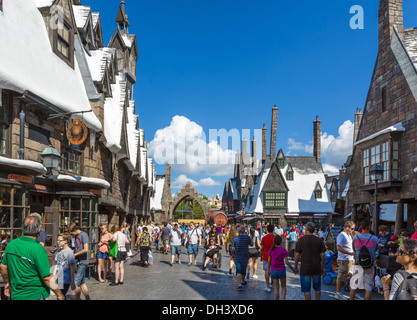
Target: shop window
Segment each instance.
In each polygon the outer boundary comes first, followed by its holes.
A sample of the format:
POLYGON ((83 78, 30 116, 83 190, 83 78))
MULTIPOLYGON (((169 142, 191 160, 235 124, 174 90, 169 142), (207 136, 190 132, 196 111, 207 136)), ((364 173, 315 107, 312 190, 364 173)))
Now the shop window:
POLYGON ((279 209, 280 208, 286 208, 287 206, 287 192, 264 192, 264 207, 267 208, 279 209))
POLYGON ((73 223, 77 223, 81 225, 81 230, 89 235, 89 258, 95 258, 96 256, 99 233, 98 226, 98 202, 96 197, 61 197, 60 202, 59 225, 59 232, 63 233, 67 232, 67 228, 73 223))
POLYGON ((62 170, 72 172, 70 173, 75 173, 79 175, 81 174, 81 163, 82 153, 78 151, 72 149, 66 148, 62 148, 61 150, 62 164, 62 170))
POLYGON ((0 88, 0 145, 0 155, 7 156, 9 149, 9 128, 10 124, 11 98, 10 94, 6 92, 0 88))
POLYGON ((0 259, 10 241, 21 236, 23 222, 29 211, 28 191, 24 188, 7 185, 0 185, 0 259))
POLYGON ((388 141, 379 144, 371 147, 362 151, 362 157, 363 179, 364 184, 370 184, 374 182, 370 178, 369 171, 371 166, 375 164, 379 164, 384 170, 383 177, 382 181, 388 181, 392 179, 395 180, 399 179, 399 141, 393 141, 392 146, 392 156, 390 156, 390 145, 388 141), (390 173, 390 167, 392 164, 392 170, 390 173))

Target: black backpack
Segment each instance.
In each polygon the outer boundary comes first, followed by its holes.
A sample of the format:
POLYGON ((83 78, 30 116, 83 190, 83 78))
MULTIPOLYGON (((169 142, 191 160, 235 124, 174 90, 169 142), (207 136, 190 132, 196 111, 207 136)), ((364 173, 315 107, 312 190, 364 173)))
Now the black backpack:
POLYGON ((402 271, 397 271, 402 275, 404 279, 397 291, 398 293, 396 297, 396 300, 417 300, 417 279, 413 276, 417 276, 417 274, 415 273, 411 274, 405 271, 401 270, 402 271))
POLYGON ((362 246, 360 249, 358 257, 358 263, 362 268, 367 269, 371 268, 373 265, 373 260, 370 252, 368 248, 367 249, 367 245, 369 241, 372 237, 372 234, 366 243, 364 247, 360 238, 359 240, 362 246))

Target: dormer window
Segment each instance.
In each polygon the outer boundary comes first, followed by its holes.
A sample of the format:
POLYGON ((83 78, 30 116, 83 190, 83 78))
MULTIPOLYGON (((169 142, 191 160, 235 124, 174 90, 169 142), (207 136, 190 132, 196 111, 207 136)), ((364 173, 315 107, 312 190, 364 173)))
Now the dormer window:
POLYGON ((277 160, 279 168, 282 169, 285 167, 285 157, 281 148, 278 153, 277 160))
POLYGON ((56 31, 55 50, 54 50, 57 55, 71 67, 73 68, 74 58, 74 32, 70 25, 63 20, 59 19, 56 31))
POLYGON ((289 165, 289 166, 286 173, 286 180, 289 181, 293 181, 294 179, 294 171, 291 165, 289 165))
POLYGON ((322 199, 322 189, 319 182, 317 180, 316 186, 314 192, 315 198, 318 199, 322 199))

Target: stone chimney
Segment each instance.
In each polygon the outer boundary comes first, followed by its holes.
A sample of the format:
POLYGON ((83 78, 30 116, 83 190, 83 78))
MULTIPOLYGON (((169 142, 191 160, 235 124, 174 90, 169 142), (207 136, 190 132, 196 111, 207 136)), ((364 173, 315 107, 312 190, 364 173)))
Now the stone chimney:
POLYGON ((243 138, 242 141, 242 148, 241 152, 242 156, 242 163, 244 164, 248 164, 249 162, 249 158, 248 151, 247 142, 246 138, 243 138))
POLYGON ((321 163, 321 121, 318 120, 318 116, 316 116, 316 121, 312 122, 314 123, 314 148, 313 146, 314 157, 315 157, 317 162, 320 163, 321 163))
POLYGON ((393 31, 393 27, 395 26, 399 35, 402 40, 404 39, 403 9, 403 0, 380 0, 378 21, 379 29, 379 43, 380 49, 383 48, 389 47, 393 31))
POLYGON ((272 157, 276 157, 276 150, 277 130, 277 123, 278 113, 278 109, 275 104, 275 106, 272 110, 271 128, 271 132, 270 151, 270 156, 272 157))
POLYGON ((234 172, 234 178, 236 178, 237 177, 240 163, 240 152, 238 151, 236 151, 235 159, 234 172))
POLYGON ((251 148, 252 149, 251 153, 252 161, 252 173, 253 175, 257 174, 257 144, 254 136, 253 138, 251 148))
POLYGON ((355 114, 354 125, 353 143, 355 143, 356 142, 358 137, 359 129, 361 122, 363 114, 362 113, 361 109, 357 109, 355 114))
POLYGON ((165 168, 165 182, 170 188, 171 184, 171 167, 169 163, 166 163, 165 168))
POLYGON ((267 147, 267 127, 266 129, 265 124, 263 124, 262 135, 262 159, 263 161, 267 159, 266 158, 267 152, 266 153, 267 147))

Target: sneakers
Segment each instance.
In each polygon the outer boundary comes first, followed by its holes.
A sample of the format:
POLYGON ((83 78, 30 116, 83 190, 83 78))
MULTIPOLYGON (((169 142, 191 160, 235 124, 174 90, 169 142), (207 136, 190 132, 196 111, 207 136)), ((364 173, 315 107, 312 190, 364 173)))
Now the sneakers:
POLYGON ((270 293, 272 291, 271 288, 267 287, 264 289, 265 292, 270 293))
POLYGON ((246 279, 250 279, 250 274, 248 272, 246 275, 246 279))
POLYGON ((253 275, 253 279, 258 279, 258 276, 257 275, 253 275))
POLYGON ((173 264, 171 261, 169 264, 172 268, 173 264))
POLYGON ((347 300, 346 297, 345 297, 340 293, 336 293, 335 298, 338 300, 347 300))
POLYGON ((241 285, 238 286, 238 291, 242 291, 243 290, 243 286, 241 285))
POLYGON ((241 283, 241 285, 246 286, 247 284, 247 282, 245 281, 241 283))

